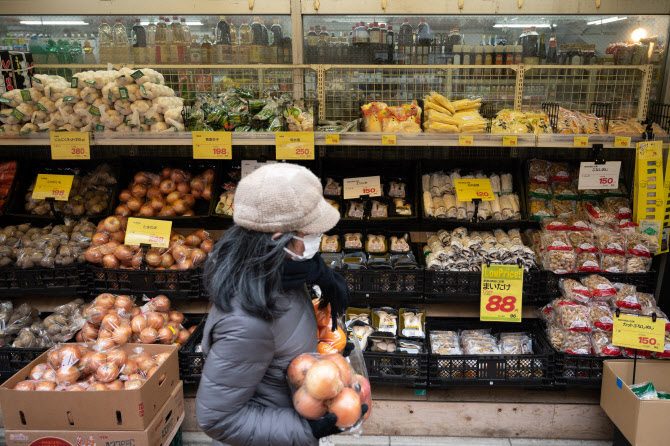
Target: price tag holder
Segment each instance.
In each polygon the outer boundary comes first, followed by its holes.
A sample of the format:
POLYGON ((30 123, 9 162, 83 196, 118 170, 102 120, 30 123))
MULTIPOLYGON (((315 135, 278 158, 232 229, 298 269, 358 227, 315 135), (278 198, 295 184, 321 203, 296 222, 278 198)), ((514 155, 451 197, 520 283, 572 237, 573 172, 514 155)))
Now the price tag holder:
POLYGON ((397 141, 396 135, 382 135, 382 145, 396 145, 397 141))
POLYGON ((51 156, 53 160, 86 160, 90 159, 90 144, 88 132, 50 132, 51 150, 51 156))
POLYGON ((380 176, 374 176, 370 177, 346 178, 343 181, 343 199, 354 199, 358 198, 362 195, 367 195, 371 197, 378 197, 382 195, 380 176))
POLYGON ((314 149, 314 132, 276 132, 276 159, 281 160, 315 160, 314 149))
POLYGON ((471 135, 459 135, 459 146, 472 146, 474 143, 474 137, 471 135))
POLYGON ((513 147, 517 147, 518 143, 517 136, 506 135, 504 136, 503 137, 503 146, 513 147))
POLYGON ((573 146, 576 147, 588 147, 588 137, 586 136, 576 136, 574 137, 573 146))
POLYGON ((336 145, 340 144, 340 135, 338 134, 326 134, 325 137, 325 143, 328 145, 336 145))
POLYGON ((264 162, 259 162, 255 160, 242 160, 241 167, 241 178, 244 178, 259 168, 267 164, 274 164, 278 162, 275 160, 268 160, 264 162))
POLYGON ((524 268, 514 265, 493 265, 489 266, 482 264, 481 286, 480 321, 487 321, 512 322, 521 322, 522 318, 522 301, 523 279, 524 268))
POLYGON ((621 161, 611 161, 604 164, 597 164, 593 162, 581 162, 580 167, 578 187, 579 190, 594 189, 618 189, 619 176, 621 165, 621 161))
POLYGON ((218 132, 192 131, 193 143, 193 159, 232 159, 232 134, 229 132, 216 131, 218 132))
POLYGON ((62 175, 38 174, 32 195, 32 199, 39 200, 43 200, 48 198, 52 198, 57 201, 67 201, 72 185, 73 179, 73 175, 62 175))
POLYGON ((627 137, 617 136, 614 141, 614 147, 617 147, 626 148, 630 147, 631 138, 627 137))
POLYGON ((465 179, 466 180, 461 179, 459 180, 455 180, 455 187, 458 201, 472 201, 476 199, 484 201, 493 201, 496 200, 492 191, 491 183, 489 179, 471 179, 473 180, 465 179))
POLYGON ((162 248, 168 248, 169 246, 172 222, 168 220, 161 220, 138 218, 130 217, 128 220, 124 244, 129 245, 138 246, 142 244, 148 244, 153 247, 162 248))
POLYGON ((651 318, 647 317, 621 315, 614 318, 613 339, 612 341, 613 345, 628 348, 659 352, 663 352, 665 344, 665 321, 660 319, 653 322, 651 318))

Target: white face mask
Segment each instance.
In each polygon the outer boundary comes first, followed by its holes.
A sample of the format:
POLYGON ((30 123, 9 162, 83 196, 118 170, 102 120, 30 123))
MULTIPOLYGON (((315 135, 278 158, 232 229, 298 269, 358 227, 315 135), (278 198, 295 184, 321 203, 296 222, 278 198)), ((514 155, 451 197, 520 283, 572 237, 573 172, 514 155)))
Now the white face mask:
POLYGON ((305 261, 310 259, 314 257, 319 250, 322 234, 310 234, 303 237, 293 236, 294 239, 302 241, 304 244, 304 253, 301 255, 296 254, 285 247, 284 250, 290 255, 292 260, 297 261, 305 261))

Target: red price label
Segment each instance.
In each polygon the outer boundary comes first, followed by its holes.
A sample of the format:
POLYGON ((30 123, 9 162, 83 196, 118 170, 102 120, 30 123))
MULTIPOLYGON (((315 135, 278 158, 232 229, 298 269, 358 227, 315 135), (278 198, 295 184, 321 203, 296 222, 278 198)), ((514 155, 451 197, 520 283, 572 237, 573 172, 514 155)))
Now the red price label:
POLYGON ((224 149, 218 148, 213 148, 213 153, 216 155, 222 155, 224 156, 228 154, 227 149, 223 148, 224 149))
POLYGON ((488 192, 484 191, 477 191, 476 194, 479 197, 487 197, 491 195, 488 192))
POLYGON ((657 343, 656 339, 652 338, 642 337, 637 338, 639 339, 640 344, 653 346, 657 344, 657 343))
POLYGON ((513 296, 509 296, 503 297, 498 295, 494 295, 489 297, 486 309, 491 312, 500 311, 508 313, 514 311, 517 300, 517 298, 513 296))
POLYGON ((87 151, 83 148, 72 148, 71 150, 71 154, 74 155, 84 155, 86 152, 87 151))
POLYGON ((376 193, 376 189, 375 188, 371 188, 367 189, 364 188, 363 190, 363 194, 372 194, 376 193))
POLYGON ((611 178, 600 178, 600 184, 603 185, 610 185, 614 183, 614 179, 610 177, 611 178))
POLYGON ((296 148, 295 151, 296 155, 308 155, 310 154, 310 150, 308 149, 300 148, 296 148))
POLYGON ((163 237, 153 236, 149 236, 149 239, 150 243, 154 244, 155 243, 162 243, 164 242, 164 238, 163 237))

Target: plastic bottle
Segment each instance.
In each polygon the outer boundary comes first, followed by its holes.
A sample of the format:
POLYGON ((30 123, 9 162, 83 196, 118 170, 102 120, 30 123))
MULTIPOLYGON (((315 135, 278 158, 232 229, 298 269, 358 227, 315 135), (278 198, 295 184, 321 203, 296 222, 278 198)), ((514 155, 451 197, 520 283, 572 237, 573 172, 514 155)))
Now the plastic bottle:
POLYGON ((510 65, 514 64, 515 55, 514 52, 514 45, 506 45, 504 46, 505 54, 505 65, 510 65))
POLYGON ((522 45, 515 45, 514 48, 514 55, 515 53, 514 59, 514 63, 517 64, 522 64, 523 62, 523 49, 522 45))
POLYGON ((365 26, 363 22, 360 22, 354 30, 355 50, 354 52, 356 61, 358 63, 369 63, 369 49, 370 37, 368 31, 365 26))
POLYGON ((165 17, 166 30, 165 34, 166 38, 166 44, 164 47, 164 53, 162 51, 163 63, 168 64, 172 64, 172 45, 173 37, 172 33, 171 22, 169 18, 165 17))
POLYGON ((212 46, 209 35, 205 34, 202 39, 202 42, 200 48, 200 54, 201 64, 208 65, 212 64, 212 46))
POLYGON ((386 37, 386 41, 388 52, 388 60, 387 58, 389 64, 393 64, 397 63, 397 54, 395 46, 396 42, 396 35, 393 29, 393 25, 389 25, 386 37))
MULTIPOLYGON (((113 63, 113 39, 112 30, 108 23, 106 19, 102 19, 101 24, 98 29, 98 36, 99 62, 102 64, 113 63)), ((52 42, 51 40, 48 42, 52 42)), ((53 45, 49 45, 50 47, 53 45)))
POLYGON ((148 64, 147 49, 146 30, 141 24, 139 18, 137 18, 133 27, 131 31, 132 35, 132 39, 133 57, 134 64, 148 64))
POLYGON ((546 64, 547 62, 546 44, 545 39, 545 34, 543 33, 541 34, 540 35, 540 41, 538 55, 540 65, 541 64, 546 64))
POLYGON ((116 22, 113 28, 114 48, 114 59, 116 63, 130 63, 130 46, 128 37, 125 26, 122 23, 120 19, 116 19, 116 22))
POLYGON ((150 18, 149 23, 146 28, 146 57, 147 63, 151 65, 156 63, 156 35, 157 27, 154 22, 154 18, 150 18))
POLYGON ((251 28, 246 19, 245 18, 240 26, 239 31, 239 39, 240 43, 239 48, 239 64, 248 64, 250 55, 250 46, 252 42, 252 37, 251 28))
POLYGON ((398 34, 398 44, 404 46, 408 46, 413 44, 412 40, 412 36, 413 30, 412 26, 409 22, 409 18, 404 18, 398 34))
POLYGON ((557 44, 556 35, 552 34, 550 37, 549 44, 549 48, 547 58, 547 63, 550 64, 557 64, 558 62, 557 44))
POLYGON ((310 26, 307 35, 306 33, 305 48, 305 63, 314 63, 317 61, 317 57, 318 35, 315 30, 315 26, 310 26))
POLYGON ((471 53, 472 49, 470 45, 463 45, 462 47, 462 51, 461 64, 464 65, 471 65, 472 63, 472 58, 471 53))
POLYGON ((523 48, 523 58, 524 64, 539 64, 539 36, 537 32, 535 27, 531 27, 530 32, 527 34, 523 48))
POLYGON ((270 59, 270 40, 268 28, 265 25, 263 19, 260 19, 262 37, 261 42, 262 40, 261 57, 261 63, 267 63, 270 59))
POLYGON ((272 47, 270 54, 270 58, 269 63, 283 63, 284 59, 284 50, 283 39, 284 41, 283 30, 278 19, 274 19, 273 24, 270 29, 270 33, 272 37, 272 47))
POLYGON ((453 55, 453 64, 456 65, 461 65, 462 63, 462 45, 458 44, 457 45, 453 45, 451 51, 453 55))
POLYGON ((199 65, 201 62, 201 46, 198 40, 198 37, 194 35, 191 39, 191 43, 189 51, 190 63, 193 65, 199 65))
POLYGON ((231 45, 236 46, 234 45, 239 45, 239 39, 238 35, 237 30, 232 22, 232 19, 229 18, 226 20, 229 25, 230 31, 231 41, 231 45))
POLYGON ((216 39, 217 43, 224 45, 232 45, 230 37, 231 36, 230 29, 230 24, 225 16, 220 16, 220 19, 216 26, 216 39))
POLYGON ((326 30, 326 26, 322 26, 319 35, 317 42, 317 63, 327 63, 328 59, 328 55, 329 43, 328 41, 329 35, 326 30))
POLYGON ((39 64, 45 64, 47 59, 47 53, 46 48, 43 44, 36 36, 32 36, 30 40, 29 45, 29 50, 32 54, 34 63, 39 64))
POLYGON ((157 25, 156 24, 155 39, 155 46, 156 50, 155 55, 155 64, 164 64, 168 63, 169 58, 168 43, 168 36, 167 38, 168 30, 167 25, 163 16, 161 16, 157 25))
POLYGON ((183 40, 182 45, 184 57, 184 63, 190 63, 190 52, 191 36, 190 29, 186 22, 185 18, 180 18, 181 32, 182 38, 183 40))
POLYGON ((171 36, 172 34, 172 40, 170 48, 171 59, 172 63, 177 64, 183 64, 185 61, 184 49, 186 44, 184 40, 184 36, 178 16, 173 16, 173 20, 170 26, 171 36))
MULTIPOLYGON (((84 64, 90 65, 98 63, 97 62, 94 53, 94 49, 91 45, 90 41, 86 40, 84 43, 83 49, 84 59, 84 64)), ((35 57, 34 55, 33 53, 33 57, 35 57)))
POLYGON ((82 49, 82 47, 79 41, 75 39, 72 43, 71 50, 71 59, 73 63, 78 64, 83 64, 84 62, 84 55, 82 49))
POLYGON ((491 65, 493 64, 494 52, 494 47, 489 44, 484 46, 484 55, 483 59, 484 65, 491 65))

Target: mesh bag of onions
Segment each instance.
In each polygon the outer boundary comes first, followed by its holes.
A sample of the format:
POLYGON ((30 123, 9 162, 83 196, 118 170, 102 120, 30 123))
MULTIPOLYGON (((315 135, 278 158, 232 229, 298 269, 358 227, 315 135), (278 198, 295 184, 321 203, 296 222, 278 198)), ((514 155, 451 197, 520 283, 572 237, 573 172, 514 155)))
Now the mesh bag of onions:
MULTIPOLYGON (((45 363, 35 365, 30 371, 25 380, 17 383, 13 390, 28 391, 89 391, 126 390, 139 388, 150 378, 169 357, 169 352, 151 356, 141 346, 126 350, 118 346, 106 349, 97 344, 59 344, 50 349, 45 363)), ((162 375, 159 382, 166 378, 162 375)))
POLYGON ((307 353, 297 356, 290 364, 287 371, 287 377, 293 396, 293 403, 297 412, 306 419, 313 420, 319 419, 329 413, 337 414, 337 421, 336 426, 343 431, 358 435, 362 434, 362 423, 370 417, 372 406, 371 389, 359 344, 354 340, 355 348, 346 359, 338 352, 325 354, 307 353), (363 416, 361 404, 367 404, 368 410, 363 416))

